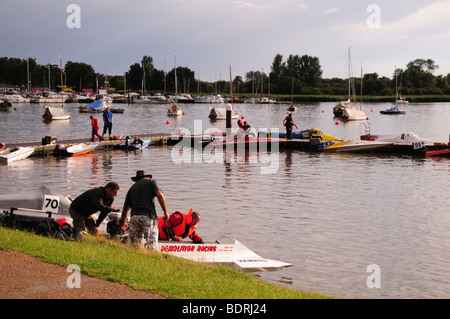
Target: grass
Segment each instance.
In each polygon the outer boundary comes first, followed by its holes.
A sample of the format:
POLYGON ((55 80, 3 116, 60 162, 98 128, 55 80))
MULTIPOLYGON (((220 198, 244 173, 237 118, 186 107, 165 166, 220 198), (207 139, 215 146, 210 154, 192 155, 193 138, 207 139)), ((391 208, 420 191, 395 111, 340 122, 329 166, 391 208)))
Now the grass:
POLYGON ((34 256, 45 262, 60 265, 66 267, 71 264, 75 264, 79 266, 83 274, 127 285, 135 289, 155 293, 176 299, 308 299, 331 298, 315 292, 305 292, 280 286, 261 280, 250 274, 224 266, 216 266, 199 263, 148 250, 130 247, 119 242, 101 237, 85 237, 82 242, 73 242, 43 237, 31 233, 0 227, 0 249, 12 250, 34 256))

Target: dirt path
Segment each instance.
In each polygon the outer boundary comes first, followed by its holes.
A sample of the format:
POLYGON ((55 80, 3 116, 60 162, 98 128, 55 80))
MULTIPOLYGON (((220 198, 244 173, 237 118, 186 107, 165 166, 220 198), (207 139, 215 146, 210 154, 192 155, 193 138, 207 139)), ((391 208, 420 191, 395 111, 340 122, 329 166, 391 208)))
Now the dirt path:
POLYGON ((125 285, 111 282, 84 275, 81 275, 80 284, 80 288, 67 288, 67 279, 74 272, 68 272, 67 268, 43 262, 34 257, 16 252, 7 250, 0 250, 0 299, 165 299, 165 297, 155 294, 135 290, 125 285))

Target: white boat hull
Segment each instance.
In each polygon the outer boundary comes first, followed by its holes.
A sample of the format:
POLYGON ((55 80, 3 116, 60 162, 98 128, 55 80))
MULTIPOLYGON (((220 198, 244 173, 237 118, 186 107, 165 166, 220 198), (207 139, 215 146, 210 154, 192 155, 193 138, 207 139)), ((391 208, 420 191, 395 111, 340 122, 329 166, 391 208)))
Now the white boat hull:
POLYGON ((382 142, 366 140, 360 140, 356 139, 356 140, 337 142, 324 149, 324 151, 348 152, 356 152, 369 151, 387 147, 393 144, 392 142, 382 142))
POLYGON ((17 150, 13 150, 13 148, 11 148, 4 150, 0 151, 0 163, 4 164, 8 164, 12 162, 24 159, 28 157, 34 152, 34 148, 32 147, 21 147, 17 150))
POLYGON ((279 270, 283 268, 292 266, 292 264, 263 258, 249 249, 237 240, 233 239, 220 239, 213 243, 197 244, 186 242, 162 241, 158 241, 158 251, 178 257, 187 259, 198 262, 213 263, 229 265, 235 268, 241 269, 254 272, 279 270))

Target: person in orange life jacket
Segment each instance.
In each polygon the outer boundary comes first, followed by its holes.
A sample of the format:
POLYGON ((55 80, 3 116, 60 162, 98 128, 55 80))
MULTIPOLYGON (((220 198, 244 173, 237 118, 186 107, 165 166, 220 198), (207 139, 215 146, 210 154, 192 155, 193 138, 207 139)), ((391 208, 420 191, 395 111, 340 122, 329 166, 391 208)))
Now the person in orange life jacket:
POLYGON ((164 240, 168 240, 181 241, 188 236, 194 243, 203 244, 203 240, 195 231, 197 225, 200 221, 200 214, 197 212, 195 212, 191 209, 188 214, 177 211, 170 215, 169 219, 166 222, 162 217, 158 218, 159 239, 164 240))
POLYGON ((98 130, 99 130, 99 126, 98 119, 95 117, 91 115, 90 117, 91 121, 92 130, 91 139, 92 143, 94 140, 96 135, 101 141, 103 139, 101 135, 99 135, 98 130))

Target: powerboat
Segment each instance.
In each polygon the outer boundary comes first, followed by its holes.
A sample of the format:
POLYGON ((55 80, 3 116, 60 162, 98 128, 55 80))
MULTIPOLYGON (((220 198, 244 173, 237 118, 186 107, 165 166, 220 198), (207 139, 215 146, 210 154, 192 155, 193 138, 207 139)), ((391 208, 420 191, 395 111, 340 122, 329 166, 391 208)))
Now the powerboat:
POLYGON ((224 103, 224 100, 220 94, 216 94, 218 95, 209 95, 197 97, 194 98, 194 102, 197 103, 206 103, 215 104, 213 103, 219 104, 224 103))
POLYGON ((170 102, 171 100, 166 98, 166 97, 158 93, 159 94, 151 95, 140 95, 136 100, 135 98, 134 103, 141 104, 165 104, 170 102))
POLYGON ((199 262, 227 265, 237 269, 241 269, 251 272, 273 271, 293 266, 292 264, 284 262, 264 258, 249 249, 236 239, 228 238, 223 238, 210 243, 199 244, 195 244, 187 242, 163 241, 158 241, 158 250, 159 252, 194 261, 199 262))
POLYGON ((397 105, 395 106, 385 110, 381 110, 380 113, 383 114, 406 114, 406 111, 402 110, 401 111, 397 105))
POLYGON ((352 139, 354 140, 343 141, 334 143, 324 148, 323 151, 334 152, 369 152, 377 149, 386 148, 394 143, 390 142, 383 142, 368 140, 352 139))
POLYGON ((7 101, 11 103, 30 103, 30 99, 28 98, 24 98, 22 95, 18 94, 14 94, 10 95, 7 95, 3 96, 2 100, 7 101))
POLYGON ((86 154, 92 151, 97 148, 99 144, 95 144, 77 143, 79 144, 58 145, 56 147, 53 153, 54 155, 59 156, 77 156, 86 154))
POLYGON ((14 146, 6 149, 0 150, 0 163, 4 164, 8 164, 12 162, 24 159, 30 156, 34 151, 34 147, 22 147, 14 146))
MULTIPOLYGON (((291 134, 291 138, 294 139, 304 139, 319 138, 323 141, 342 141, 342 139, 336 137, 331 135, 325 134, 319 129, 317 128, 312 128, 314 129, 310 129, 299 131, 293 131, 291 134)), ((279 132, 281 133, 270 133, 270 137, 286 138, 286 133, 283 133, 279 132)))
POLYGON ((86 105, 80 105, 78 109, 79 109, 80 112, 87 113, 96 113, 103 112, 111 103, 102 100, 98 100, 86 105))
POLYGON ((45 186, 41 186, 36 189, 9 194, 0 194, 0 209, 21 208, 39 210, 46 210, 50 207, 46 207, 50 204, 56 213, 69 216, 69 207, 72 201, 70 197, 55 193, 45 186))

